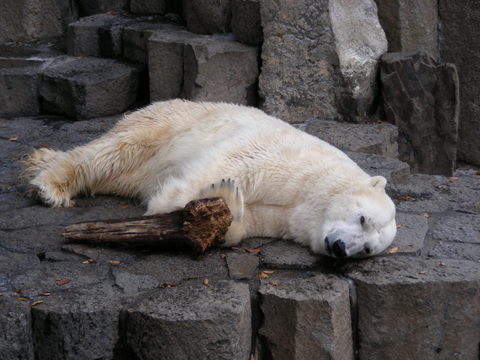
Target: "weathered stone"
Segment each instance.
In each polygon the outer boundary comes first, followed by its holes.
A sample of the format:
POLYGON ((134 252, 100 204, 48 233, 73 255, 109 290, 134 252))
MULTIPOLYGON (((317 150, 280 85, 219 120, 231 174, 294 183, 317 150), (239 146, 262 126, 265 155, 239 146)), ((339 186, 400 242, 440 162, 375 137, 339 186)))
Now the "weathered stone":
POLYGON ((461 103, 459 130, 459 159, 473 164, 480 165, 480 148, 478 139, 480 138, 480 108, 477 101, 480 96, 480 85, 478 81, 480 70, 480 63, 476 60, 480 53, 480 42, 478 36, 478 22, 480 18, 480 3, 473 1, 440 0, 439 5, 439 14, 441 21, 441 34, 440 38, 442 58, 448 62, 454 63, 457 67, 460 80, 460 99, 461 103))
POLYGON ((372 176, 378 176, 376 175, 384 176, 390 184, 399 184, 406 183, 410 176, 410 166, 400 160, 378 155, 350 152, 345 153, 362 168, 367 173, 372 176))
POLYGON ((76 2, 68 0, 5 0, 0 3, 0 34, 0 42, 14 41, 19 42, 33 41, 41 39, 57 37, 63 35, 65 28, 67 24, 78 19, 78 11, 76 2))
POLYGON ((189 31, 200 34, 205 34, 226 33, 230 31, 231 9, 230 0, 199 0, 193 1, 187 0, 183 0, 183 16, 189 31))
POLYGON ((231 27, 237 41, 251 45, 260 45, 263 40, 263 33, 261 24, 260 9, 260 0, 233 0, 231 4, 232 8, 232 14, 231 27))
POLYGON ((123 30, 123 53, 124 57, 130 60, 138 62, 142 64, 147 64, 149 55, 148 54, 148 40, 153 33, 158 30, 178 30, 178 27, 170 24, 161 23, 152 18, 150 21, 144 21, 127 26, 123 30))
POLYGON ((250 296, 247 284, 224 282, 211 283, 207 286, 201 284, 188 286, 172 287, 154 291, 144 296, 126 312, 126 335, 127 341, 136 356, 143 359, 185 359, 194 358, 205 359, 209 358, 222 359, 250 359, 251 323, 250 296))
POLYGON ((33 333, 35 348, 35 359, 41 360, 46 359, 50 360, 70 358, 85 359, 113 359, 115 346, 119 338, 119 318, 120 308, 118 298, 110 296, 110 294, 87 294, 81 296, 77 294, 66 294, 61 297, 50 297, 42 304, 32 308, 33 333))
POLYGON ((261 257, 263 266, 266 267, 286 269, 297 268, 313 268, 319 262, 319 257, 312 254, 308 248, 295 243, 290 240, 278 240, 262 247, 262 252, 261 257))
POLYGON ((455 209, 466 212, 480 213, 480 172, 477 173, 477 170, 471 170, 467 172, 455 172, 455 176, 449 184, 452 199, 455 203, 455 209))
POLYGON ((0 116, 10 116, 35 115, 39 113, 40 108, 38 96, 39 72, 43 61, 10 59, 0 59, 0 116))
POLYGON ((305 360, 312 359, 353 359, 353 353, 349 293, 348 283, 334 276, 318 275, 308 279, 274 279, 278 284, 274 287, 269 281, 262 284, 259 290, 261 297, 261 306, 264 321, 260 333, 266 338, 267 350, 271 359, 305 360))
POLYGON ((390 52, 395 52, 419 50, 423 50, 437 60, 439 54, 438 49, 438 0, 432 0, 417 1, 413 0, 396 0, 390 1, 376 0, 380 22, 386 34, 388 41, 388 47, 390 52))
POLYGON ((0 334, 0 353, 3 360, 33 360, 33 344, 31 330, 31 324, 30 305, 15 298, 0 296, 0 334))
POLYGON ((196 35, 178 29, 172 31, 157 31, 149 40, 149 51, 150 95, 152 101, 183 97, 191 100, 206 101, 221 101, 252 105, 256 102, 255 92, 256 80, 258 75, 257 48, 243 45, 223 37, 196 35))
POLYGON ((456 159, 459 102, 457 73, 453 65, 438 65, 425 52, 405 52, 403 53, 388 53, 382 57, 381 72, 383 94, 386 114, 388 121, 397 125, 399 133, 398 139, 400 159, 409 163, 414 171, 423 173, 452 175, 456 159))
POLYGON ((99 14, 81 18, 79 21, 72 23, 68 26, 67 49, 69 55, 78 56, 115 57, 121 56, 123 52, 122 39, 123 28, 134 22, 139 20, 122 15, 106 14, 99 14))
POLYGON ((428 252, 428 256, 440 259, 468 260, 477 262, 480 257, 480 244, 461 243, 438 241, 436 241, 428 252))
POLYGON ((308 133, 317 137, 343 150, 380 155, 393 158, 398 158, 398 149, 397 140, 398 132, 396 127, 390 124, 353 124, 330 121, 311 119, 305 123, 303 130, 308 133))
POLYGON ((387 50, 387 41, 378 20, 375 3, 371 0, 351 1, 320 1, 307 0, 292 2, 285 0, 261 1, 261 14, 264 37, 262 56, 262 71, 259 82, 260 94, 264 101, 263 107, 267 112, 292 123, 301 122, 313 117, 328 120, 364 120, 372 109, 375 93, 375 82, 377 59, 387 50))
POLYGON ((127 109, 136 99, 136 93, 138 85, 139 68, 113 60, 90 58, 67 58, 50 66, 43 72, 40 92, 43 102, 43 109, 50 112, 64 114, 76 119, 85 119, 119 113, 127 109))
POLYGON ((166 0, 130 0, 130 10, 132 13, 143 14, 163 14, 167 11, 167 7, 166 0))
POLYGON ((426 217, 416 214, 409 214, 397 212, 396 216, 397 228, 397 234, 390 248, 398 247, 397 254, 408 253, 417 253, 423 249, 427 233, 429 228, 428 224, 428 220, 426 217))
POLYGON ((440 241, 461 243, 480 244, 480 215, 467 214, 461 213, 451 213, 453 214, 444 215, 435 219, 435 222, 431 232, 433 238, 440 241))
POLYGON ((109 11, 113 11, 126 10, 128 7, 128 0, 78 0, 79 4, 80 12, 82 16, 86 16, 100 13, 104 13, 109 11))
POLYGON ((237 280, 247 280, 251 279, 256 275, 257 269, 259 265, 259 258, 255 254, 241 253, 230 253, 226 258, 230 278, 237 280))
POLYGON ((476 262, 444 260, 442 263, 435 259, 423 260, 419 258, 391 256, 386 258, 375 258, 348 265, 347 275, 355 281, 357 295, 359 342, 359 359, 446 359, 455 358, 474 359, 479 356, 478 333, 480 326, 480 265, 476 262))

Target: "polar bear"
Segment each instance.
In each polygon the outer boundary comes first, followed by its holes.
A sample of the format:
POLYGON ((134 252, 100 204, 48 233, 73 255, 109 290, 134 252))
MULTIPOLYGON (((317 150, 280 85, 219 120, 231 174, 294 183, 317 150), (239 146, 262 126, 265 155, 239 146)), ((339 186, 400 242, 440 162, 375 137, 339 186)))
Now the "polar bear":
POLYGON ((380 176, 371 177, 341 151, 325 142, 255 108, 223 103, 193 102, 180 99, 156 103, 127 115, 102 137, 66 152, 43 149, 36 150, 28 158, 26 171, 31 183, 45 203, 54 207, 73 206, 72 197, 80 193, 92 194, 101 193, 141 198, 147 206, 146 215, 170 212, 183 208, 186 203, 193 199, 218 196, 224 198, 233 215, 234 219, 226 235, 225 246, 237 245, 243 238, 256 236, 287 238, 310 247, 313 252, 339 258, 372 256, 380 253, 390 245, 396 233, 394 202, 385 194, 386 179, 380 176))

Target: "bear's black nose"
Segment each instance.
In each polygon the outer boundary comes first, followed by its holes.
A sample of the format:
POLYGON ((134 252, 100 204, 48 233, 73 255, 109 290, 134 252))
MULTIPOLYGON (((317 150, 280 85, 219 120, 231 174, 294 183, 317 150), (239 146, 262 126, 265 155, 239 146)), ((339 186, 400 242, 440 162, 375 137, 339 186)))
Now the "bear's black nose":
POLYGON ((347 256, 344 242, 341 240, 337 240, 333 243, 332 250, 334 255, 339 258, 343 258, 347 256))

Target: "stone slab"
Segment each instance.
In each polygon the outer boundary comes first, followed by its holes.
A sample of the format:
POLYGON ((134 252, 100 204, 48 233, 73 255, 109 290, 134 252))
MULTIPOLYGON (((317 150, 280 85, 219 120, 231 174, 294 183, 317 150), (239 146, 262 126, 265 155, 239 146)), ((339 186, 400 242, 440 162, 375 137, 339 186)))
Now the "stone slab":
POLYGON ((80 12, 82 16, 87 16, 101 13, 110 12, 116 12, 128 9, 129 0, 78 0, 80 12))
POLYGON ((164 14, 167 10, 167 0, 130 0, 130 12, 137 14, 164 14))
POLYGON ((439 359, 458 358, 473 359, 479 357, 478 334, 480 323, 480 265, 476 262, 445 260, 441 262, 436 259, 425 260, 418 258, 396 256, 385 258, 375 258, 348 265, 349 269, 346 273, 355 283, 357 298, 359 341, 359 359, 439 359))
POLYGON ((480 245, 480 215, 460 213, 451 213, 437 217, 431 231, 433 238, 440 241, 475 244, 480 245))
POLYGON ((230 0, 197 0, 195 1, 183 0, 183 16, 188 30, 194 33, 205 34, 226 33, 230 32, 231 10, 230 0))
POLYGON ((177 28, 173 30, 155 32, 149 40, 149 67, 151 100, 163 100, 178 97, 201 101, 221 101, 252 105, 256 103, 256 85, 258 73, 258 49, 238 43, 228 38, 216 36, 195 35, 177 28))
POLYGON ((0 332, 2 335, 0 338, 0 351, 3 360, 34 360, 32 335, 31 330, 31 324, 30 305, 25 302, 19 301, 15 298, 0 296, 0 332))
POLYGON ((263 314, 263 323, 259 333, 266 339, 266 351, 272 359, 298 360, 319 359, 353 359, 353 352, 349 292, 348 282, 334 276, 319 275, 306 279, 284 279, 275 277, 275 282, 268 280, 263 281, 259 291, 261 298, 261 307, 263 314))
POLYGON ((26 42, 63 36, 67 24, 78 19, 78 8, 76 2, 68 0, 5 0, 0 3, 0 22, 2 25, 0 28, 0 42, 26 42))
POLYGON ((260 0, 233 0, 231 4, 232 10, 231 28, 236 40, 249 45, 260 45, 263 41, 263 33, 261 24, 260 9, 260 0))
POLYGON ((388 47, 390 52, 408 51, 422 49, 435 58, 439 57, 438 40, 439 33, 438 30, 439 25, 438 4, 438 0, 425 0, 420 2, 413 0, 398 0, 388 1, 376 0, 379 19, 388 39, 388 47))
POLYGON ((458 70, 460 89, 460 111, 458 156, 460 160, 480 166, 480 147, 478 141, 480 134, 480 108, 477 103, 480 95, 480 86, 478 79, 480 71, 480 63, 475 60, 480 56, 480 41, 478 37, 478 22, 480 18, 480 3, 473 1, 466 2, 451 0, 440 0, 439 5, 439 16, 441 20, 441 33, 440 40, 442 57, 445 61, 454 63, 458 70))
POLYGON ((416 214, 410 214, 398 212, 396 215, 397 229, 397 234, 390 248, 398 248, 397 254, 407 253, 406 254, 412 253, 411 254, 419 253, 424 248, 426 236, 429 229, 428 219, 426 217, 416 214))
POLYGON ((139 67, 113 60, 92 58, 67 58, 51 65, 43 72, 40 93, 45 111, 67 115, 75 119, 85 119, 114 114, 124 111, 135 102, 139 80, 139 67))
POLYGON ((243 253, 231 253, 227 255, 226 260, 228 268, 230 278, 237 280, 249 280, 253 278, 256 274, 259 266, 260 261, 257 255, 253 254, 243 253))
POLYGON ((128 343, 136 356, 143 359, 156 359, 192 358, 239 359, 246 360, 250 358, 251 326, 250 296, 247 284, 223 282, 185 286, 160 289, 143 296, 126 311, 126 338, 128 343))
POLYGON ((396 159, 391 158, 378 155, 368 154, 362 153, 346 152, 346 154, 362 168, 367 173, 372 176, 384 176, 390 184, 402 184, 407 182, 410 176, 410 167, 408 164, 396 159))
POLYGON ((300 128, 306 132, 319 138, 343 150, 380 155, 393 158, 398 158, 398 146, 397 142, 398 130, 394 125, 382 123, 383 124, 354 124, 314 119, 310 119, 303 125, 300 128))
POLYGON ((314 268, 320 260, 320 257, 312 254, 308 248, 295 243, 289 240, 279 240, 267 244, 262 247, 261 259, 263 267, 271 268, 290 269, 294 268, 297 269, 305 269, 314 268))

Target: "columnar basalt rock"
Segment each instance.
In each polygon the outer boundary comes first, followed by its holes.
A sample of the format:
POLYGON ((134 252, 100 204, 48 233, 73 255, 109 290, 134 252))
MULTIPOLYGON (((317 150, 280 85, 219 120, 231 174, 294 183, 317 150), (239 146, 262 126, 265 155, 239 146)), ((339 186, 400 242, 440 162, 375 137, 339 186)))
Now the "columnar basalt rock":
POLYGON ((480 85, 478 79, 480 72, 480 64, 478 60, 480 53, 480 41, 478 35, 478 23, 480 19, 480 3, 473 1, 466 2, 450 0, 442 0, 438 2, 442 29, 440 39, 442 60, 456 64, 460 80, 460 96, 461 104, 459 130, 459 159, 473 164, 480 165, 480 123, 480 109, 478 102, 480 95, 480 85))
POLYGON ((262 54, 262 72, 260 76, 260 95, 264 101, 262 108, 270 113, 293 123, 305 121, 312 117, 328 120, 343 120, 358 121, 365 120, 373 109, 375 96, 377 60, 387 49, 387 43, 384 32, 379 23, 375 3, 371 0, 351 2, 343 0, 318 1, 306 0, 296 2, 267 0, 261 2, 261 13, 264 38, 262 54))
POLYGON ((189 359, 194 358, 205 359, 246 360, 250 359, 251 324, 250 294, 246 284, 225 281, 212 284, 176 287, 170 287, 154 291, 144 296, 126 311, 126 335, 127 341, 133 352, 138 358, 147 359, 169 359, 182 358, 189 359))
POLYGON ((261 297, 261 307, 263 314, 263 323, 260 333, 266 340, 266 350, 271 358, 276 359, 296 360, 323 359, 353 359, 353 353, 349 292, 348 283, 334 276, 318 275, 311 278, 290 280, 279 277, 264 283, 259 290, 261 297))
POLYGON ((81 15, 85 16, 102 13, 109 11, 120 11, 128 9, 128 4, 129 0, 78 0, 81 15))
POLYGON ((260 0, 233 0, 231 4, 232 8, 232 14, 231 27, 237 41, 251 45, 260 45, 263 40, 263 31, 261 26, 260 7, 260 0))
POLYGON ((372 360, 457 358, 474 359, 479 356, 478 339, 478 330, 480 326, 480 265, 476 262, 432 259, 426 260, 409 257, 385 257, 349 264, 347 274, 355 282, 357 295, 359 340, 359 358, 372 360))
POLYGON ((114 60, 90 58, 77 58, 65 57, 65 59, 59 60, 54 64, 50 65, 42 74, 40 93, 42 99, 43 109, 50 112, 64 114, 76 119, 83 119, 114 114, 124 111, 136 100, 139 81, 139 70, 138 66, 128 65, 114 60))
POLYGON ((205 34, 226 33, 230 32, 231 10, 230 0, 197 0, 193 1, 189 0, 183 0, 183 17, 189 31, 200 34, 205 34))
POLYGON ((254 105, 256 101, 256 84, 258 73, 258 48, 247 46, 223 37, 215 36, 197 35, 178 29, 171 31, 158 31, 149 39, 149 68, 151 101, 162 100, 179 97, 195 100, 214 101, 223 101, 243 104, 254 105))
POLYGON ((378 14, 381 24, 385 31, 388 41, 389 52, 397 52, 419 50, 423 50, 435 59, 439 57, 438 40, 438 29, 439 21, 437 0, 424 0, 420 1, 412 0, 395 0, 391 1, 375 0, 378 7, 378 14))
POLYGON ((18 41, 22 42, 62 36, 67 24, 78 19, 78 10, 76 2, 68 0, 3 0, 0 4, 0 42, 13 41, 18 41))
POLYGON ((386 115, 388 121, 397 125, 399 132, 399 156, 401 160, 409 163, 414 171, 424 173, 452 175, 456 160, 459 113, 459 88, 458 77, 455 66, 450 64, 438 64, 424 52, 419 52, 388 53, 382 57, 381 72, 383 95, 386 115))

